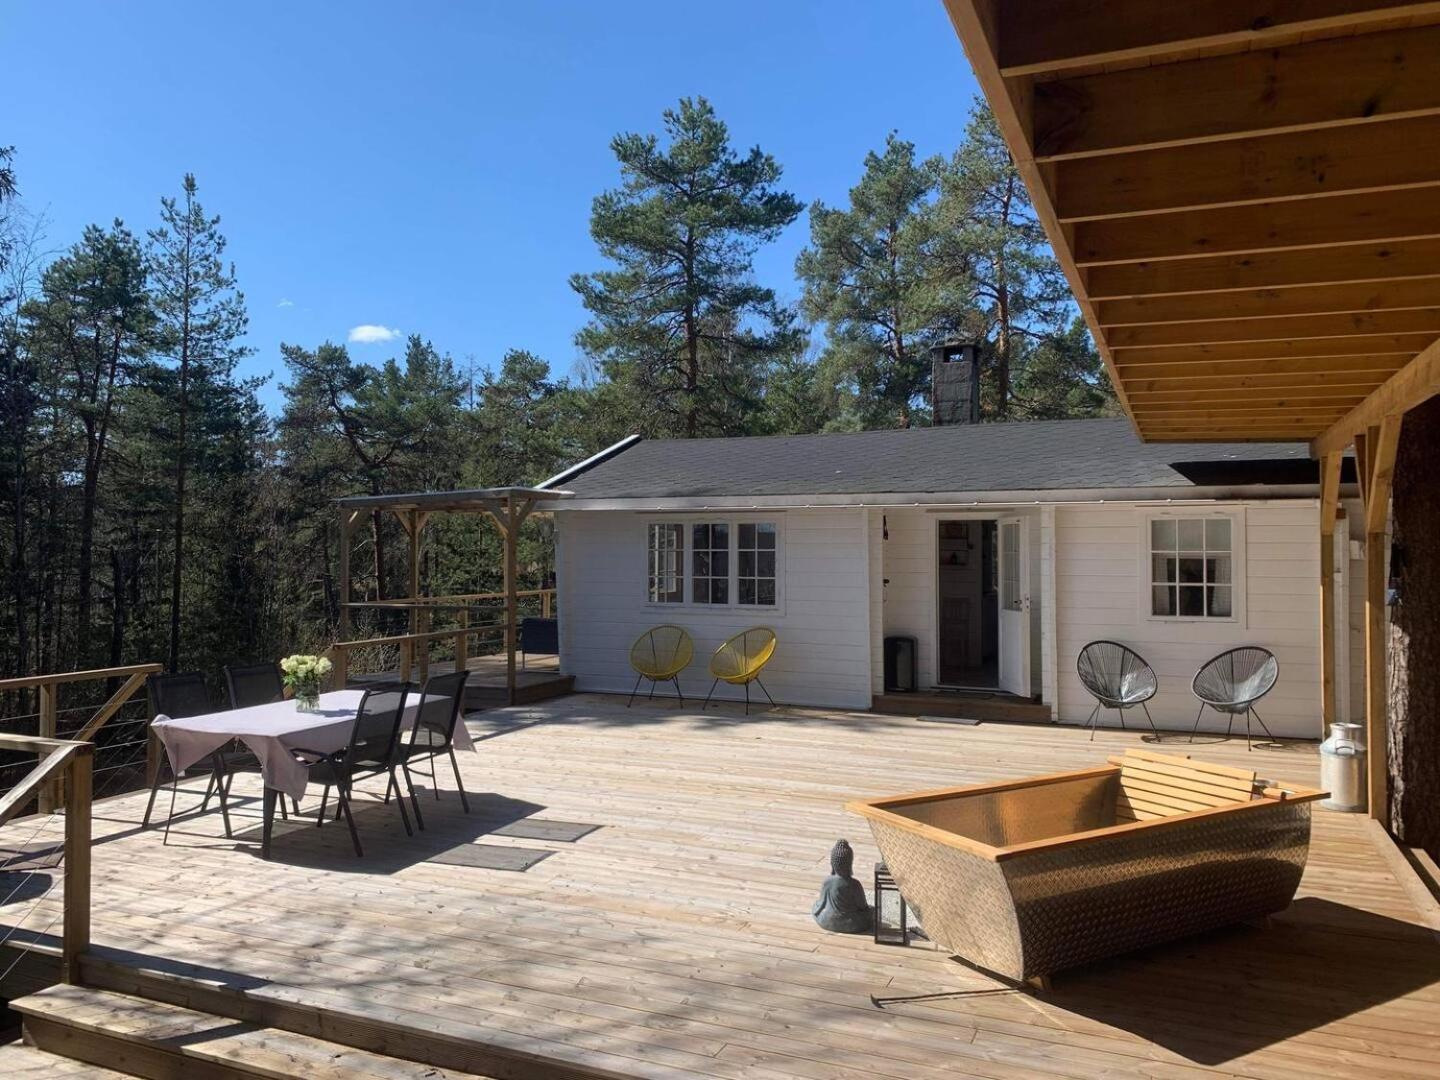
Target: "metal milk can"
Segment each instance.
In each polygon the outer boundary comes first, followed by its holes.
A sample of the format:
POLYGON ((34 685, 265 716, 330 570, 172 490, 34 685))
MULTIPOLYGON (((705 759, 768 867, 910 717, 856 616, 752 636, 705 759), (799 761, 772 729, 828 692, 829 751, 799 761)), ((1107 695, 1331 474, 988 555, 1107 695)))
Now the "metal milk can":
POLYGON ((1353 723, 1332 723, 1329 737, 1320 746, 1320 786, 1331 794, 1320 804, 1327 809, 1343 811, 1360 811, 1365 809, 1367 800, 1366 785, 1366 751, 1362 740, 1361 725, 1353 723))

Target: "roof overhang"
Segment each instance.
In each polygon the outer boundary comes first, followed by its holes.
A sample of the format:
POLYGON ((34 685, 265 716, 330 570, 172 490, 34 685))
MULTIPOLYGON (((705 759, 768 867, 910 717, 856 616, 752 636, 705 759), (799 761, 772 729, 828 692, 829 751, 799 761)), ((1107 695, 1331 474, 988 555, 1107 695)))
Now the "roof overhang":
POLYGON ((1151 441, 1310 440, 1316 454, 1341 450, 1354 436, 1440 391, 1440 3, 1328 0, 1188 4, 1130 0, 946 0, 946 6, 1114 383, 1141 437, 1151 441))
POLYGON ((342 509, 363 510, 421 510, 429 512, 487 512, 496 505, 509 501, 565 500, 571 497, 571 492, 535 487, 512 486, 451 491, 388 494, 365 496, 348 496, 334 500, 342 509))

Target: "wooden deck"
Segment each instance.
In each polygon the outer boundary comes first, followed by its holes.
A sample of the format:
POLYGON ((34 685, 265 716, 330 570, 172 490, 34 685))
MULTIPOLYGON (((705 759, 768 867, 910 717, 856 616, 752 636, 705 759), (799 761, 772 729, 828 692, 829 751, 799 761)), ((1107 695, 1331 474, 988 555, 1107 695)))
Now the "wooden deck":
MULTIPOLYGON (((407 841, 392 807, 363 803, 358 816, 368 856, 356 860, 343 827, 278 829, 273 862, 260 861, 258 837, 225 841, 217 814, 182 819, 164 847, 158 830, 139 831, 142 794, 97 803, 93 933, 102 958, 197 978, 215 990, 388 1024, 390 1044, 423 1054, 444 1042, 476 1047, 470 1069, 499 1076, 804 1077, 819 1080, 1145 1076, 1174 1080, 1216 1074, 1284 1080, 1318 1077, 1432 1077, 1440 1074, 1440 944, 1419 896, 1361 816, 1318 812, 1310 864, 1297 903, 1268 929, 1238 928, 1061 976, 1043 997, 1003 986, 923 944, 902 949, 820 932, 808 915, 835 838, 851 838, 864 879, 876 855, 863 823, 840 809, 845 799, 1082 767, 1139 742, 1138 734, 1101 730, 1093 743, 1075 729, 990 723, 969 727, 874 715, 789 711, 743 717, 729 706, 707 713, 586 695, 470 717, 480 753, 461 757, 476 813, 465 817, 443 773, 441 801, 423 801, 429 831, 407 841), (522 873, 469 865, 498 846, 554 852, 522 873), (495 833, 535 831, 537 821, 599 825, 574 842, 495 833), (515 1065, 516 1055, 537 1055, 549 1064, 515 1065)), ((1317 757, 1312 743, 1247 754, 1241 741, 1176 748, 1301 784, 1317 781, 1317 757)), ((251 799, 241 811, 257 824, 260 804, 251 799)))

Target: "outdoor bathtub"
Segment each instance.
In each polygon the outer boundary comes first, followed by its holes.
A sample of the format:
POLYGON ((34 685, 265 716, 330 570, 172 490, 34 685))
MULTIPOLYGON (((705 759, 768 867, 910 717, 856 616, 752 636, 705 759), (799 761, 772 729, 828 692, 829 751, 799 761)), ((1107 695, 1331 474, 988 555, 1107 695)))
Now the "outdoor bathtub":
POLYGON ((1055 971, 1282 910, 1292 901, 1308 854, 1312 802, 1326 793, 1308 789, 1253 788, 1253 774, 1145 752, 1131 752, 1120 764, 995 784, 927 792, 850 803, 846 808, 866 817, 893 879, 929 938, 977 967, 1016 980, 1042 979, 1055 971))

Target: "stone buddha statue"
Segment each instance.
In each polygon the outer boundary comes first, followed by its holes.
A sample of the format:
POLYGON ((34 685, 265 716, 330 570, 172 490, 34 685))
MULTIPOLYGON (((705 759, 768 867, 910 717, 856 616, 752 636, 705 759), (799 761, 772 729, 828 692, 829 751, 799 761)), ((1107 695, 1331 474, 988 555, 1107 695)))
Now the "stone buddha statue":
POLYGON ((873 931, 874 915, 867 901, 864 887, 853 876, 854 851, 844 838, 836 842, 830 853, 831 874, 824 882, 812 912, 816 922, 826 930, 839 933, 867 933, 873 931))

